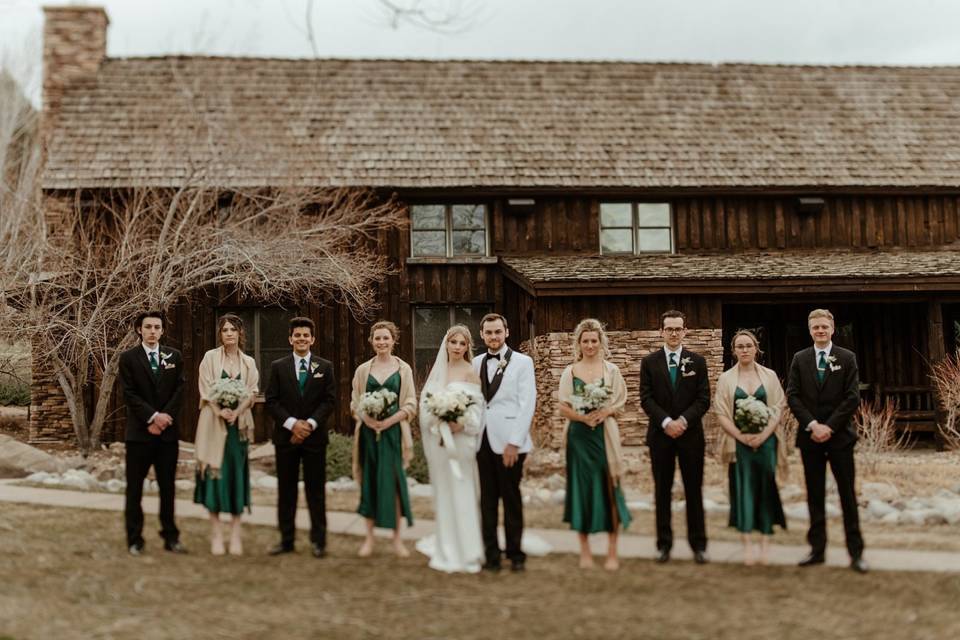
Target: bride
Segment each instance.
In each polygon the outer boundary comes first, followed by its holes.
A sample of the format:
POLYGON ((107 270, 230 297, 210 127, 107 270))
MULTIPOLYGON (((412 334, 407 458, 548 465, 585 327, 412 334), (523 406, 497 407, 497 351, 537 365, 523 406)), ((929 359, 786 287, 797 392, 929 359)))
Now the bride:
POLYGON ((479 572, 484 555, 480 523, 476 454, 483 422, 484 402, 479 380, 470 363, 472 356, 472 336, 467 326, 455 325, 447 331, 421 395, 421 432, 433 490, 436 528, 435 534, 419 541, 416 549, 430 557, 429 567, 446 572, 479 572), (438 392, 460 391, 471 401, 462 418, 456 421, 442 421, 430 407, 429 398, 438 392))

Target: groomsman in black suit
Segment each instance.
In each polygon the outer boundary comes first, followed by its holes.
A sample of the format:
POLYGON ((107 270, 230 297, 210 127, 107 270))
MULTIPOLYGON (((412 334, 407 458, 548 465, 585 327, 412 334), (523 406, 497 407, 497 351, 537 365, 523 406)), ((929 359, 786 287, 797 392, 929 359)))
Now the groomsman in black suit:
POLYGON ((164 317, 161 311, 149 311, 139 314, 133 326, 141 339, 140 344, 122 353, 119 362, 119 375, 126 407, 125 452, 126 481, 125 522, 128 550, 131 555, 140 556, 145 544, 142 535, 144 516, 141 504, 144 481, 152 465, 159 488, 161 535, 166 550, 176 553, 187 553, 179 541, 179 532, 174 521, 175 484, 179 445, 178 419, 180 413, 183 387, 185 380, 182 357, 178 350, 159 344, 164 331, 164 317))
POLYGON ((273 442, 275 446, 278 481, 278 523, 282 540, 268 552, 272 555, 294 552, 295 520, 298 497, 298 483, 302 464, 305 492, 311 523, 310 539, 313 557, 321 558, 325 555, 326 533, 325 492, 326 473, 327 421, 335 407, 336 387, 332 363, 312 354, 310 350, 315 341, 313 320, 298 316, 289 321, 289 342, 293 348, 293 354, 272 362, 266 398, 266 406, 275 423, 273 442))
POLYGON ((705 446, 702 418, 710 407, 710 389, 706 362, 703 357, 684 348, 682 344, 686 331, 685 314, 671 309, 661 315, 661 334, 664 340, 664 347, 644 357, 641 364, 640 389, 641 406, 650 420, 646 438, 650 453, 655 489, 658 562, 668 562, 672 546, 671 503, 676 461, 678 461, 685 491, 688 540, 697 564, 707 563, 706 550, 707 541, 702 494, 705 446))
POLYGON ((811 546, 811 553, 800 562, 800 567, 824 563, 827 538, 825 507, 825 475, 828 461, 835 479, 841 503, 847 548, 851 558, 851 568, 864 574, 868 567, 862 557, 864 545, 859 526, 858 508, 855 490, 855 472, 854 451, 857 435, 852 418, 859 404, 859 379, 855 353, 832 344, 834 317, 827 309, 816 309, 808 315, 808 326, 814 345, 795 353, 790 368, 786 393, 789 406, 798 423, 797 446, 800 450, 804 469, 810 524, 807 538, 811 546))

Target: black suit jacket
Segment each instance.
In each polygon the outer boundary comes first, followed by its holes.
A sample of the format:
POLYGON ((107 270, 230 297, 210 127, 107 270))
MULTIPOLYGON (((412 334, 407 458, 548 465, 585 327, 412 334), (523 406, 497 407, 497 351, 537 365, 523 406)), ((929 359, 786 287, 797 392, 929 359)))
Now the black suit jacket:
POLYGON ((659 437, 664 437, 662 425, 665 418, 676 419, 683 415, 687 423, 687 430, 681 438, 685 438, 688 434, 702 432, 702 418, 710 406, 710 388, 706 360, 701 356, 684 348, 680 354, 681 370, 678 374, 678 381, 676 389, 670 380, 667 357, 662 347, 644 357, 641 363, 640 386, 640 395, 641 405, 649 420, 647 435, 647 442, 659 437), (689 359, 688 363, 684 364, 685 359, 689 359))
POLYGON ((289 417, 305 420, 312 417, 316 422, 318 427, 301 444, 304 448, 313 449, 325 447, 328 441, 327 428, 326 424, 336 405, 336 385, 332 362, 311 354, 310 372, 303 393, 301 393, 295 369, 294 358, 292 354, 271 363, 270 378, 266 395, 266 406, 275 423, 273 439, 274 445, 278 447, 291 447, 290 441, 292 432, 282 426, 289 417))
POLYGON ((129 442, 174 441, 179 438, 178 424, 180 416, 183 389, 186 378, 181 353, 177 350, 161 344, 159 348, 161 362, 159 376, 154 376, 143 345, 139 344, 121 354, 119 364, 119 378, 122 386, 126 409, 126 419, 125 440, 129 442), (174 422, 158 436, 148 433, 148 421, 157 412, 170 414, 174 422))
POLYGON ((826 424, 833 430, 833 434, 826 444, 832 448, 842 448, 857 441, 857 432, 851 420, 859 405, 859 379, 856 357, 853 352, 834 345, 830 355, 836 358, 832 368, 828 365, 823 383, 817 380, 816 352, 813 345, 794 354, 789 373, 786 392, 789 407, 798 421, 797 447, 808 448, 817 446, 806 427, 813 420, 826 424))

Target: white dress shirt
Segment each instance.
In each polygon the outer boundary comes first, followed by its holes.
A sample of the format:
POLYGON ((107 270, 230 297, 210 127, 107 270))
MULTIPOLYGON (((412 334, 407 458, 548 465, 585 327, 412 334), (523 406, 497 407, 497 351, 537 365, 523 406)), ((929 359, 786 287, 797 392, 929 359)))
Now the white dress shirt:
MULTIPOLYGON (((663 348, 665 354, 667 365, 669 371, 670 365, 670 355, 674 353, 675 357, 676 367, 680 367, 681 353, 683 348, 682 345, 674 351, 670 350, 665 344, 663 348)), ((661 428, 666 429, 667 425, 674 419, 666 417, 661 424, 661 428)), ((679 418, 686 426, 687 422, 686 420, 682 415, 679 418)))
MULTIPOLYGON (((159 368, 160 358, 160 353, 159 355, 160 348, 158 343, 156 347, 152 348, 145 344, 146 343, 141 342, 141 345, 145 352, 149 363, 150 359, 150 355, 153 353, 159 368)), ((153 423, 156 417, 159 413, 159 411, 155 411, 152 415, 148 421, 148 426, 153 423)), ((152 364, 151 369, 152 371, 152 364)))
POLYGON ((499 360, 493 359, 486 360, 486 365, 487 369, 486 371, 488 383, 493 381, 496 371, 500 364, 508 348, 508 347, 505 343, 497 352, 486 352, 483 357, 486 358, 486 355, 499 355, 499 360))
MULTIPOLYGON (((821 352, 823 352, 825 360, 830 357, 833 345, 831 340, 825 348, 819 348, 814 343, 814 354, 815 362, 814 362, 816 370, 819 370, 819 361, 821 352)), ((818 421, 812 419, 806 428, 807 432, 812 430, 812 425, 818 421)))
MULTIPOLYGON (((299 383, 299 377, 301 361, 305 361, 306 366, 308 373, 308 378, 311 374, 310 368, 312 359, 312 353, 308 351, 308 353, 304 356, 300 356, 295 351, 293 352, 295 377, 299 383)), ((294 425, 298 419, 291 416, 281 425, 288 430, 292 431, 294 425)), ((312 430, 315 430, 318 426, 316 422, 313 418, 307 418, 307 421, 310 425, 312 430)))

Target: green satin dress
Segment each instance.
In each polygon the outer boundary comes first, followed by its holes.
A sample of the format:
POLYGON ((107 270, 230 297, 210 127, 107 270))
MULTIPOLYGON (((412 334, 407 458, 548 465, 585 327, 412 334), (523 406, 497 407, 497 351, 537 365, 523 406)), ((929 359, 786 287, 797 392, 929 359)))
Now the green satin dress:
MULTIPOLYGON (((736 462, 730 466, 729 472, 730 488, 730 510, 729 525, 744 533, 748 533, 755 530, 768 535, 773 533, 773 525, 779 525, 786 530, 786 523, 775 477, 777 462, 777 437, 774 433, 756 450, 739 442, 736 443, 736 462)), ((767 396, 762 384, 754 394, 756 399, 766 403, 767 396)), ((734 400, 747 398, 748 394, 738 386, 735 392, 734 400)))
MULTIPOLYGON (((203 476, 197 470, 194 498, 194 502, 205 506, 207 510, 213 513, 229 513, 235 515, 243 514, 244 508, 250 509, 251 501, 251 493, 248 460, 248 442, 241 440, 237 423, 227 424, 227 433, 221 467, 218 475, 207 469, 203 476)), ((229 378, 228 374, 223 370, 221 378, 229 378)))
MULTIPOLYGON (((395 529, 400 525, 397 519, 397 498, 399 497, 401 512, 411 527, 413 522, 405 473, 403 469, 401 427, 398 423, 381 433, 378 441, 376 432, 364 426, 360 430, 359 458, 362 469, 361 496, 357 512, 366 518, 372 519, 377 527, 395 529)), ((398 370, 380 384, 372 375, 368 376, 366 392, 375 392, 384 388, 397 394, 398 399, 388 410, 388 417, 399 411, 400 384, 401 378, 398 370)))
MULTIPOLYGON (((563 521, 569 523, 572 529, 585 534, 600 532, 614 532, 620 527, 626 530, 632 519, 626 505, 623 493, 618 482, 615 486, 608 472, 603 425, 592 428, 583 422, 570 421, 567 437, 566 457, 567 465, 567 483, 563 521)), ((574 394, 580 393, 585 383, 573 376, 574 394)))

